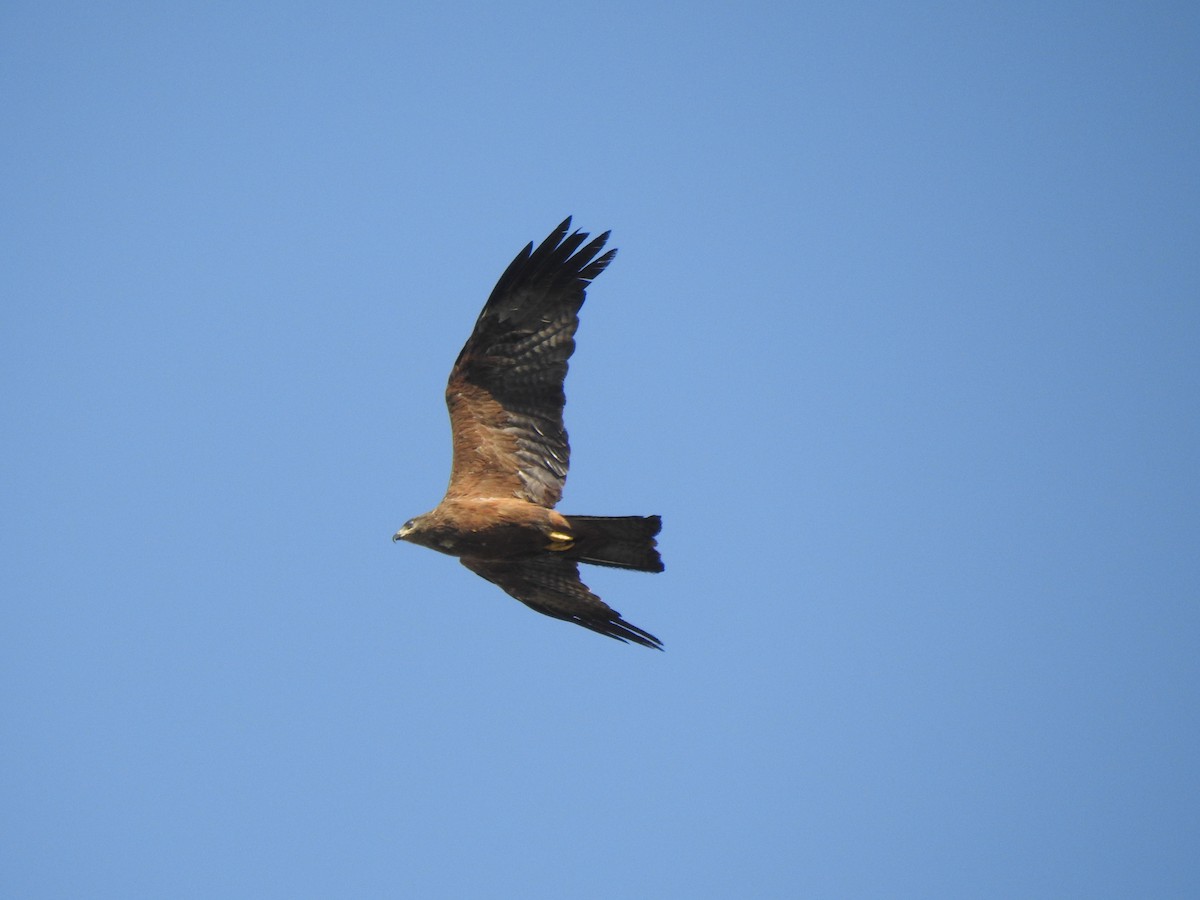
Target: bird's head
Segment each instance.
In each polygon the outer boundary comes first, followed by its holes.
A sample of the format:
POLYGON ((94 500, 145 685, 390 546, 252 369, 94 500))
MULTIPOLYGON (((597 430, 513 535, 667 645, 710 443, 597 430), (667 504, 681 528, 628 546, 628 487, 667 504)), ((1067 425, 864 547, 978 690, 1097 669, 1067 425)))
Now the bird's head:
POLYGON ((409 520, 393 535, 393 542, 404 540, 411 540, 413 535, 420 529, 422 517, 420 516, 409 520))

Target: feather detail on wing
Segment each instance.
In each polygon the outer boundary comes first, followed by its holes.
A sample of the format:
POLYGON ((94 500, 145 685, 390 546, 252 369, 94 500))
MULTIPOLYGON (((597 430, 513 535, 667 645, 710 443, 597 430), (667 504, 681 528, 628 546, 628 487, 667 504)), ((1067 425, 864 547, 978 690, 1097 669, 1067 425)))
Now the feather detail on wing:
POLYGON ((537 612, 574 623, 615 639, 661 650, 663 645, 655 636, 623 620, 621 615, 589 590, 580 580, 577 563, 560 557, 544 556, 512 560, 487 560, 465 557, 459 560, 467 568, 496 585, 537 612))
POLYGON ((563 422, 564 382, 587 285, 606 268, 617 251, 602 252, 608 232, 585 244, 590 235, 576 231, 568 236, 571 219, 566 219, 535 250, 531 242, 514 259, 495 286, 453 368, 445 394, 452 424, 453 460, 448 496, 514 497, 552 508, 560 499, 569 464, 569 442, 563 422))

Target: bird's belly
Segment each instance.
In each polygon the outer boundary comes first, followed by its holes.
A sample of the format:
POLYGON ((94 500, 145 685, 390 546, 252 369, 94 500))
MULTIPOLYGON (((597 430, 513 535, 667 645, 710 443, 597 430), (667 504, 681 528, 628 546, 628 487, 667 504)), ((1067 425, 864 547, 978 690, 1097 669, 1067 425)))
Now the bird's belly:
POLYGON ((541 529, 533 526, 504 523, 473 529, 464 529, 452 534, 442 535, 435 541, 437 550, 456 556, 466 556, 484 559, 510 559, 536 554, 547 549, 548 539, 541 529))

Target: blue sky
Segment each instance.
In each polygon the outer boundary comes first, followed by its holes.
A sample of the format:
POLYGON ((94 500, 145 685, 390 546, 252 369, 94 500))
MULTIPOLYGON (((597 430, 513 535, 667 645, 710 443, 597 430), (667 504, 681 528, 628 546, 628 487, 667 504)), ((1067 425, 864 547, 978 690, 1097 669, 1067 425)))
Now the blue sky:
POLYGON ((443 4, 10 4, 0 12, 3 460, 0 658, 5 763, 0 772, 0 892, 11 897, 1185 897, 1200 892, 1200 610, 1200 116, 1200 14, 1189 4, 443 4), (536 615, 446 557, 388 540, 399 524, 439 500, 450 464, 443 381, 490 288, 513 254, 571 213, 585 231, 611 230, 620 255, 589 292, 567 388, 573 460, 562 509, 583 514, 663 514, 664 575, 591 570, 586 581, 629 619, 665 641, 657 654, 536 615))

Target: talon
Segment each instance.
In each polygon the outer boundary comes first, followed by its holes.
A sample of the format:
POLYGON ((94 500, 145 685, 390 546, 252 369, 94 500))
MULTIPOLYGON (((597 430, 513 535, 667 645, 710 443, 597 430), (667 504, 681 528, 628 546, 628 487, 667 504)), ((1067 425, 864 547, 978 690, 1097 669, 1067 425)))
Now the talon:
POLYGON ((548 534, 550 542, 547 546, 547 550, 560 552, 571 549, 574 545, 575 541, 571 535, 563 532, 553 531, 548 534))

